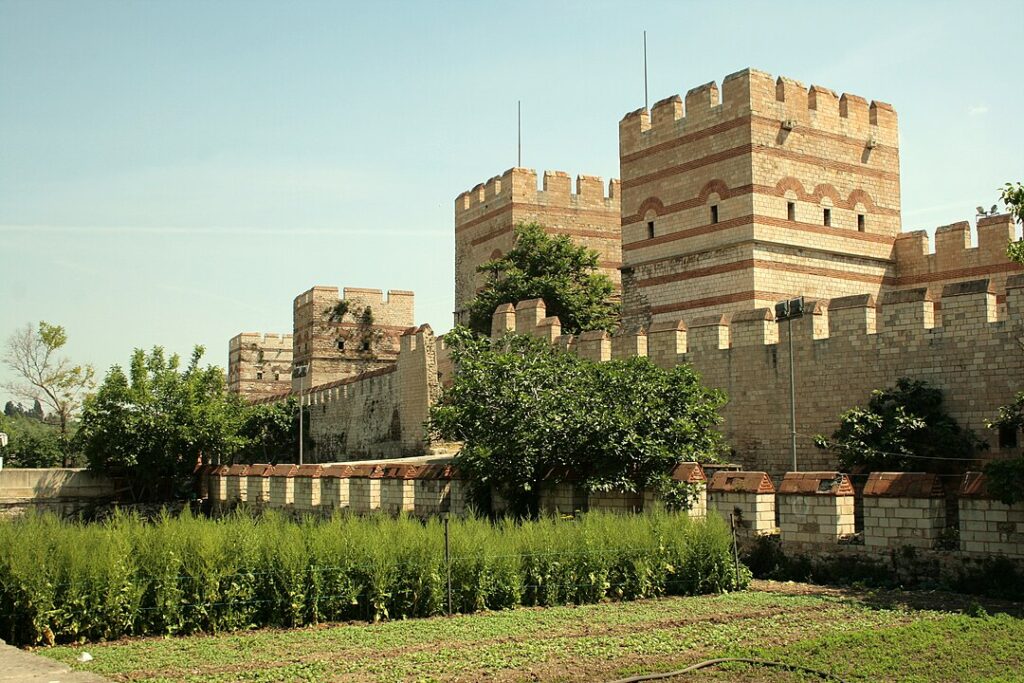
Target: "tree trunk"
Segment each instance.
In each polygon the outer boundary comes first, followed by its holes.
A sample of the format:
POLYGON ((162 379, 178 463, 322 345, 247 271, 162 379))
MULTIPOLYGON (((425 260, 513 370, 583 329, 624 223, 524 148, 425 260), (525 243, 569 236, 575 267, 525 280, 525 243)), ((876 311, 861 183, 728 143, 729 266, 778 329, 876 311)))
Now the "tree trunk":
POLYGON ((67 468, 69 465, 69 448, 67 434, 67 415, 61 410, 59 413, 60 422, 61 438, 62 462, 62 467, 67 468))

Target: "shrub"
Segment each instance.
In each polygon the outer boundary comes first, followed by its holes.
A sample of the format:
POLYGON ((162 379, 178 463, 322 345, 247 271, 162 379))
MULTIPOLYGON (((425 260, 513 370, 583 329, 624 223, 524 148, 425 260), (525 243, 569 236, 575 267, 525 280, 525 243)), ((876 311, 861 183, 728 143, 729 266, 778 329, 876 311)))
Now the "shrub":
MULTIPOLYGON (((145 635, 209 632, 266 626, 288 627, 328 621, 396 619, 444 614, 448 607, 443 523, 437 519, 341 516, 326 520, 308 518, 298 523, 273 512, 253 519, 243 511, 219 520, 165 515, 150 523, 126 513, 96 524, 62 521, 46 514, 0 523, 0 637, 17 644, 68 642, 145 635)), ((453 520, 450 527, 452 611, 590 603, 606 599, 638 599, 674 594, 716 593, 744 586, 750 574, 742 567, 737 583, 728 530, 718 517, 696 522, 673 512, 636 517, 593 512, 576 519, 546 519, 534 522, 453 520)))

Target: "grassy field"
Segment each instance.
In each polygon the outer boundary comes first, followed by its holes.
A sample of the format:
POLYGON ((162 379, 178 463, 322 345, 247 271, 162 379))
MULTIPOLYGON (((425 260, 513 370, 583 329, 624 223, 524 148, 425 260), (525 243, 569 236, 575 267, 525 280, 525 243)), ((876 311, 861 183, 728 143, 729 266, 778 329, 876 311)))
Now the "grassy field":
MULTIPOLYGON (((970 598, 946 594, 852 591, 793 584, 758 582, 751 591, 716 596, 684 597, 572 607, 535 608, 385 623, 335 625, 285 630, 264 630, 208 636, 152 638, 38 650, 42 654, 117 681, 606 681, 642 673, 672 670, 714 657, 741 656, 798 664, 828 672, 845 680, 898 681, 1024 681, 1024 606, 1012 603, 976 603, 970 598), (83 649, 95 657, 85 665, 74 660, 83 649)), ((819 679, 810 675, 743 665, 730 665, 686 676, 686 680, 796 681, 819 679)))

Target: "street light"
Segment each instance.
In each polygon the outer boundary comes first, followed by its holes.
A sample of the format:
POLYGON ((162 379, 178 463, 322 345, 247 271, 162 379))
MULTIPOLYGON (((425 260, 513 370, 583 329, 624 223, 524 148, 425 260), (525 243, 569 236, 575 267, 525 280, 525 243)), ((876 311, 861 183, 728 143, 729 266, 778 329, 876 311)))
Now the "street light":
POLYGON ((309 369, 309 364, 295 366, 291 377, 299 379, 299 443, 298 464, 303 465, 303 456, 304 408, 303 379, 307 376, 309 369))
POLYGON ((789 337, 790 394, 791 440, 792 471, 798 471, 797 462, 796 437, 795 381, 794 358, 792 328, 792 319, 803 317, 804 309, 804 300, 802 296, 797 298, 780 302, 775 305, 776 321, 787 321, 787 333, 789 337))

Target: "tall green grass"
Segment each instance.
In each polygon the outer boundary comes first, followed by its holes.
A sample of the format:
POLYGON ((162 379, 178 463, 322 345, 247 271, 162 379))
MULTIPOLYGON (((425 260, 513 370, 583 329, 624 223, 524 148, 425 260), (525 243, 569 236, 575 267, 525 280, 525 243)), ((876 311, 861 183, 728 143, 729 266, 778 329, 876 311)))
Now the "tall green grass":
MULTIPOLYGON (((51 516, 31 516, 0 523, 0 635, 10 643, 27 644, 109 639, 123 636, 207 632, 266 626, 294 626, 329 621, 394 619, 444 614, 447 609, 447 575, 451 574, 453 611, 462 612, 530 605, 544 606, 715 592, 737 588, 728 529, 716 516, 700 522, 675 513, 634 516, 592 513, 574 519, 546 519, 524 523, 453 518, 450 528, 450 564, 445 560, 443 523, 436 519, 340 516, 329 520, 307 519, 297 522, 279 514, 250 515, 242 513, 215 520, 183 514, 148 522, 126 512, 99 524, 70 523, 51 516)), ((750 575, 742 568, 740 584, 750 575)))

